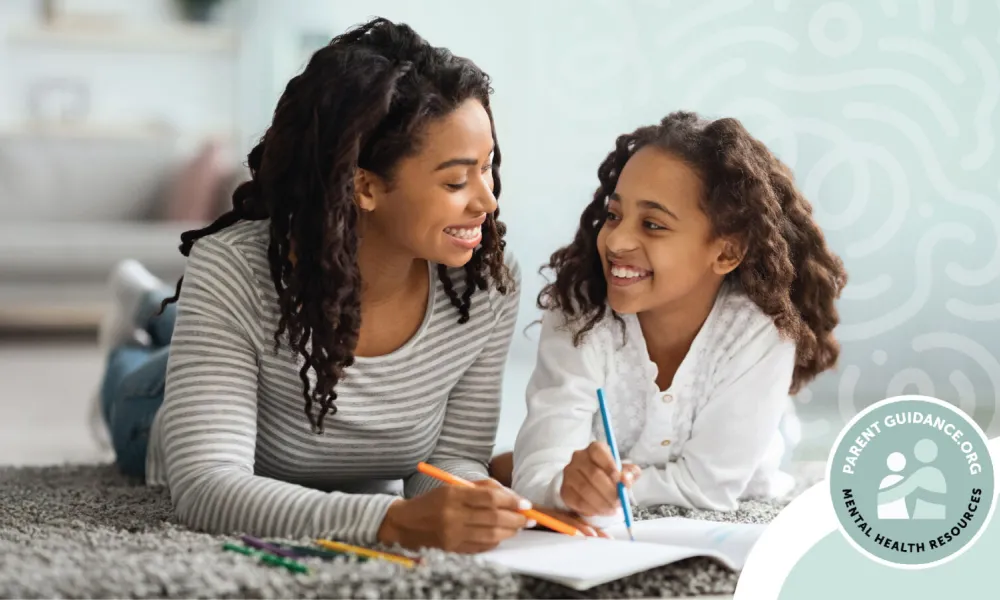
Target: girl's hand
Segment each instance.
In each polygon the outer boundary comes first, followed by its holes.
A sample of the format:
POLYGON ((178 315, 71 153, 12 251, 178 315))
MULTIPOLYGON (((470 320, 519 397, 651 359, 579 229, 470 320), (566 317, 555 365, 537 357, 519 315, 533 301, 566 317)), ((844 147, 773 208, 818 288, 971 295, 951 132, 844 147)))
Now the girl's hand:
POLYGON ((623 465, 622 473, 617 470, 610 450, 606 444, 601 442, 593 442, 586 448, 573 453, 571 461, 564 469, 560 495, 565 505, 578 514, 585 517, 614 515, 621 508, 617 491, 617 485, 620 480, 629 488, 642 471, 635 465, 623 465))
POLYGON ((493 480, 475 481, 475 488, 442 486, 414 498, 398 501, 391 505, 378 532, 378 541, 389 545, 398 544, 409 549, 436 548, 457 553, 476 553, 490 550, 528 525, 528 519, 517 510, 531 507, 529 502, 520 498, 493 480))

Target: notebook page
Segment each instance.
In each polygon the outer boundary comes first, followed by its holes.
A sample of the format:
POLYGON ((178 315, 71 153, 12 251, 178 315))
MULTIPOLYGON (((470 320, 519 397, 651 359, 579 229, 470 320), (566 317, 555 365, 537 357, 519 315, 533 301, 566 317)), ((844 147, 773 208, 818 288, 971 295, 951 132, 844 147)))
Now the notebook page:
POLYGON ((575 538, 555 533, 536 531, 524 531, 500 544, 496 549, 478 555, 484 560, 507 568, 514 572, 556 582, 578 590, 584 590, 594 586, 688 558, 701 555, 714 556, 722 560, 721 556, 695 548, 594 538, 575 538))
MULTIPOLYGON (((682 546, 713 551, 723 554, 735 569, 742 569, 753 546, 763 533, 767 525, 755 524, 718 522, 675 517, 657 519, 634 522, 633 531, 637 542, 682 546)), ((604 530, 618 540, 628 540, 628 533, 624 526, 616 526, 604 530)))

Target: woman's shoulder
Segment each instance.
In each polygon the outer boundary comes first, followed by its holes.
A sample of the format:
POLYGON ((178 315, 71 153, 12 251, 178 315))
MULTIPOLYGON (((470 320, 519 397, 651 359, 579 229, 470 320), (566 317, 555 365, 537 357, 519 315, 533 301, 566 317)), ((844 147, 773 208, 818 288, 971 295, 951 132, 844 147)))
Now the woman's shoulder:
POLYGON ((219 231, 201 237, 194 244, 192 250, 192 258, 203 257, 207 255, 227 254, 240 256, 248 260, 264 257, 266 260, 269 236, 269 221, 240 221, 219 231))
POLYGON ((221 247, 233 251, 249 260, 262 257, 266 259, 269 240, 269 221, 265 220, 258 221, 240 221, 222 230, 203 237, 196 242, 195 246, 205 241, 204 246, 212 246, 221 247))
POLYGON ((198 239, 194 244, 187 260, 187 271, 195 270, 212 272, 217 277, 223 277, 238 287, 250 288, 259 291, 263 282, 270 281, 268 256, 269 223, 265 221, 241 221, 231 226, 198 239))

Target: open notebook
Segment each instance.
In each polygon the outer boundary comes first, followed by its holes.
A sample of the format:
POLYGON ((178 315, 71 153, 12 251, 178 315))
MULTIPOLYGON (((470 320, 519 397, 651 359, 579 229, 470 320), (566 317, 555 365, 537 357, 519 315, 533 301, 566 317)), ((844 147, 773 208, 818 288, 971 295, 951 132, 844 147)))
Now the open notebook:
POLYGON ((634 574, 696 556, 712 557, 735 570, 741 570, 752 548, 764 530, 765 525, 727 523, 671 517, 635 522, 632 528, 636 541, 631 542, 623 525, 604 529, 613 539, 571 537, 562 534, 539 531, 524 531, 502 543, 495 549, 480 555, 485 561, 505 567, 513 572, 555 582, 580 591, 634 574))

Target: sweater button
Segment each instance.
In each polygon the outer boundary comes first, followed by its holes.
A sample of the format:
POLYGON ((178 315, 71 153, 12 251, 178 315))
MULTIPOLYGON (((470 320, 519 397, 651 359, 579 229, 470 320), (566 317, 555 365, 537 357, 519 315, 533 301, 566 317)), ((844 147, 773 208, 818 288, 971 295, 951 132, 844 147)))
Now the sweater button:
POLYGON ((671 394, 667 393, 662 396, 662 400, 664 403, 668 403, 672 402, 674 398, 671 394))
POLYGON ((670 445, 671 444, 671 440, 667 439, 668 440, 663 440, 660 445, 665 447, 670 445))

